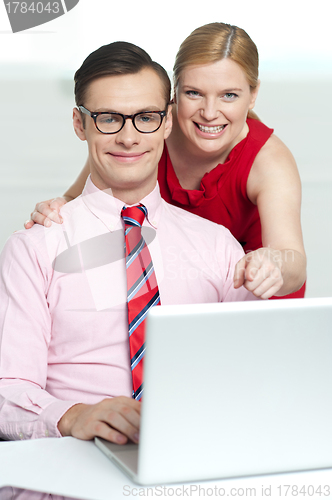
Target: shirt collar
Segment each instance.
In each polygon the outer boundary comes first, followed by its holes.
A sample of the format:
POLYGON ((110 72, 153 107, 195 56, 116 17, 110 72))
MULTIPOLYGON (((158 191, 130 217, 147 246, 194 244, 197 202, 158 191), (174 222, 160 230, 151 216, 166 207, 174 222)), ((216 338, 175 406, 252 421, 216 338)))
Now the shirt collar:
MULTIPOLYGON (((124 206, 129 206, 119 199, 113 196, 111 189, 101 190, 96 187, 89 175, 82 193, 82 199, 84 203, 91 212, 105 224, 108 229, 112 232, 122 226, 122 221, 121 212, 124 206)), ((162 205, 162 199, 161 197, 158 182, 153 191, 140 201, 147 209, 147 217, 144 223, 149 225, 156 229, 158 228, 162 205)))

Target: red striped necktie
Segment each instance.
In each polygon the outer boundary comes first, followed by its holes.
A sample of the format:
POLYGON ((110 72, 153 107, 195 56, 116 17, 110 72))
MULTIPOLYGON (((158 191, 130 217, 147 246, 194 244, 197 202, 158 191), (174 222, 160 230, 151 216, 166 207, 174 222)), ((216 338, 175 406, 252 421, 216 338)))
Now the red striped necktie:
POLYGON ((129 336, 130 355, 133 384, 133 392, 132 397, 140 401, 143 391, 143 361, 145 350, 145 319, 148 312, 153 306, 160 304, 160 299, 158 287, 150 253, 141 233, 142 224, 147 214, 147 210, 145 206, 141 204, 138 206, 123 208, 121 213, 125 226, 125 249, 127 280, 127 293, 129 336))

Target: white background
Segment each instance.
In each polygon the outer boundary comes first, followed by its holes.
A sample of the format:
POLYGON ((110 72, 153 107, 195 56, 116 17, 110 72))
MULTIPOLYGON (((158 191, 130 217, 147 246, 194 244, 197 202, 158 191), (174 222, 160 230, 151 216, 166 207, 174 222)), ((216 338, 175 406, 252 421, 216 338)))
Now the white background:
POLYGON ((196 27, 211 22, 220 21, 236 25, 246 30, 259 48, 261 63, 261 70, 275 73, 281 70, 286 71, 291 70, 292 74, 305 72, 312 76, 312 71, 332 74, 331 12, 329 0, 280 0, 276 1, 258 0, 210 0, 206 2, 198 1, 170 0, 164 3, 153 0, 80 0, 79 4, 66 15, 39 27, 12 35, 4 4, 0 4, 0 26, 1 40, 0 62, 11 65, 21 64, 50 65, 58 72, 76 69, 88 53, 102 45, 117 40, 126 40, 137 44, 149 52, 153 59, 158 60, 169 72, 172 68, 175 55, 182 40, 196 27))
POLYGON ((72 134, 71 113, 73 103, 72 76, 87 55, 101 45, 117 40, 132 41, 147 51, 171 73, 175 55, 182 40, 195 28, 208 22, 221 21, 239 26, 247 31, 259 48, 261 87, 256 109, 259 115, 291 149, 297 161, 303 185, 303 206, 302 215, 305 243, 308 256, 308 296, 332 296, 331 226, 332 212, 332 154, 330 150, 332 105, 332 56, 330 2, 326 0, 307 1, 227 0, 191 1, 171 0, 163 4, 154 0, 80 0, 79 4, 67 14, 51 22, 24 32, 12 34, 4 5, 0 3, 0 127, 1 147, 0 174, 0 249, 12 231, 20 229, 37 201, 62 194, 79 172, 86 156, 86 147, 72 134))

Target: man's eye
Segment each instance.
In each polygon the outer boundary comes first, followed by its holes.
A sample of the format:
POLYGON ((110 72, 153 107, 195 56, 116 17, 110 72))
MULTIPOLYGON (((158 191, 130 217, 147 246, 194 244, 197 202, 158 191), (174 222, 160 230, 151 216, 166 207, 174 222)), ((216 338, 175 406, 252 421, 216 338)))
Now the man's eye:
POLYGON ((105 124, 110 124, 115 123, 120 121, 120 117, 119 117, 112 115, 99 115, 98 119, 100 123, 105 124))
POLYGON ((138 117, 141 122, 148 123, 154 118, 150 115, 142 115, 138 117))
POLYGON ((150 114, 145 114, 137 115, 136 119, 138 122, 146 124, 154 122, 159 121, 159 115, 157 114, 152 113, 150 114))

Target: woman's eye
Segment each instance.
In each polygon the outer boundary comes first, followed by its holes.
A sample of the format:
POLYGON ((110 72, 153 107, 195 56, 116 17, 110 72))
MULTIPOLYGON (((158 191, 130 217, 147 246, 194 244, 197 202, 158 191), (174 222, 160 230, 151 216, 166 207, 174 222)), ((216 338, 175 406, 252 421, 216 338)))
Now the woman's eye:
POLYGON ((193 97, 196 97, 200 95, 199 92, 190 90, 191 91, 186 91, 186 93, 185 91, 186 95, 193 97))
POLYGON ((237 94, 233 93, 226 93, 222 96, 227 100, 235 100, 238 96, 237 94))

